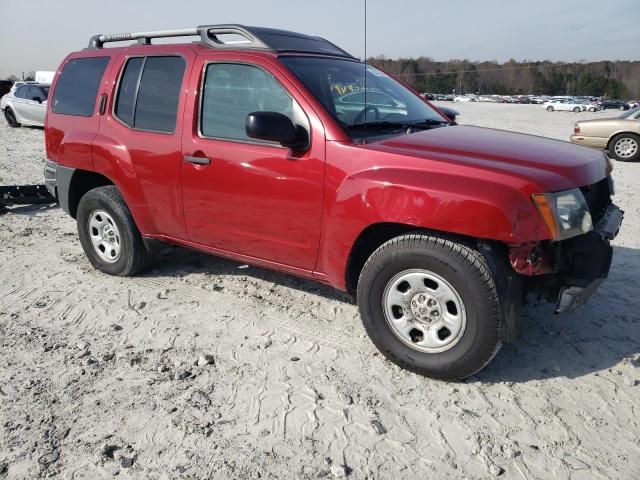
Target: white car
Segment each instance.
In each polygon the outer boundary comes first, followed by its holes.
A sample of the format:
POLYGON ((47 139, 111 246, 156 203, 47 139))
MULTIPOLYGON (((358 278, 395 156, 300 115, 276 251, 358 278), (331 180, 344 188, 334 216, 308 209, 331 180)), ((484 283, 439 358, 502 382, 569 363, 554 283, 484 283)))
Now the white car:
POLYGON ((595 112, 601 110, 601 106, 597 104, 594 102, 585 101, 580 103, 581 106, 583 111, 595 112))
POLYGON ((557 111, 572 111, 577 113, 583 111, 583 105, 570 100, 559 99, 546 102, 542 105, 546 110, 550 112, 557 111))
POLYGON ((19 86, 14 90, 4 95, 0 101, 0 110, 2 111, 7 122, 12 127, 18 127, 22 125, 29 126, 44 126, 44 120, 46 111, 47 99, 49 92, 49 85, 34 83, 26 83, 19 86))

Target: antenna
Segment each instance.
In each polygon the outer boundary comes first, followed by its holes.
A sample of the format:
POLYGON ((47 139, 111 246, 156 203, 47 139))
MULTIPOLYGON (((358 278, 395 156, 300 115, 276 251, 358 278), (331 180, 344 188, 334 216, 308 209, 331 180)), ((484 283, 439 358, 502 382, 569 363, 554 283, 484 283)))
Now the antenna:
POLYGON ((364 138, 364 142, 365 148, 367 144, 366 125, 366 114, 368 105, 367 98, 367 41, 367 0, 363 0, 364 4, 364 106, 365 112, 363 120, 364 120, 364 127, 365 133, 364 138))

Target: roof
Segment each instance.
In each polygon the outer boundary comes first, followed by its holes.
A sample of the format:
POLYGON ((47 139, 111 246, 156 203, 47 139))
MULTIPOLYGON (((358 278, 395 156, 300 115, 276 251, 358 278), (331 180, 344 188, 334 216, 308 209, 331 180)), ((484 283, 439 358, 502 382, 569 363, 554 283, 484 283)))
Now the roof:
POLYGON ((283 30, 260 27, 251 27, 235 24, 225 25, 204 25, 193 28, 114 34, 99 34, 91 37, 88 48, 91 49, 104 47, 104 43, 135 40, 143 44, 151 44, 151 39, 190 36, 200 36, 200 44, 217 49, 247 49, 271 51, 276 53, 295 52, 321 54, 349 58, 353 59, 354 57, 324 38, 283 30))

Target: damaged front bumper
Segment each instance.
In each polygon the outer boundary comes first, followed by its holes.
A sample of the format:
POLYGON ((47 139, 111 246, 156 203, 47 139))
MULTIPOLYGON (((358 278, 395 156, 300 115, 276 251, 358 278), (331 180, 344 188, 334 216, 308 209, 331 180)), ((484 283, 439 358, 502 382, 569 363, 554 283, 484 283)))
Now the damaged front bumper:
POLYGON ((613 249, 610 243, 618 234, 623 218, 624 212, 615 205, 611 203, 592 231, 584 235, 571 239, 567 244, 562 246, 562 252, 565 256, 557 276, 559 291, 557 297, 555 314, 566 314, 571 312, 590 298, 608 275, 611 265, 613 249))

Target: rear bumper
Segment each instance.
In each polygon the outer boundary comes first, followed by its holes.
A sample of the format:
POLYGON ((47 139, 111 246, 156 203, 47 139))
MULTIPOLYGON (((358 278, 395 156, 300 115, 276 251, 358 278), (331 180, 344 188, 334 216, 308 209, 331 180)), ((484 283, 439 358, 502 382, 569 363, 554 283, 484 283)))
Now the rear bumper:
POLYGON ((50 160, 46 160, 44 170, 45 186, 49 192, 53 197, 57 198, 56 185, 56 179, 57 163, 50 160))
POLYGON ((66 213, 70 214, 69 203, 69 193, 71 180, 76 169, 58 165, 55 161, 47 160, 46 161, 44 169, 45 185, 50 194, 57 199, 61 207, 66 213))
POLYGON ((609 204, 605 213, 590 233, 572 239, 570 247, 563 253, 568 253, 570 257, 565 262, 565 266, 558 275, 559 285, 559 292, 557 297, 555 313, 560 314, 570 313, 590 298, 597 290, 610 271, 613 252, 610 242, 617 236, 623 219, 623 211, 613 204, 609 204))
POLYGON ((573 143, 590 147, 601 149, 605 149, 608 142, 608 138, 596 137, 590 137, 582 135, 577 135, 575 134, 570 136, 570 141, 573 143))

